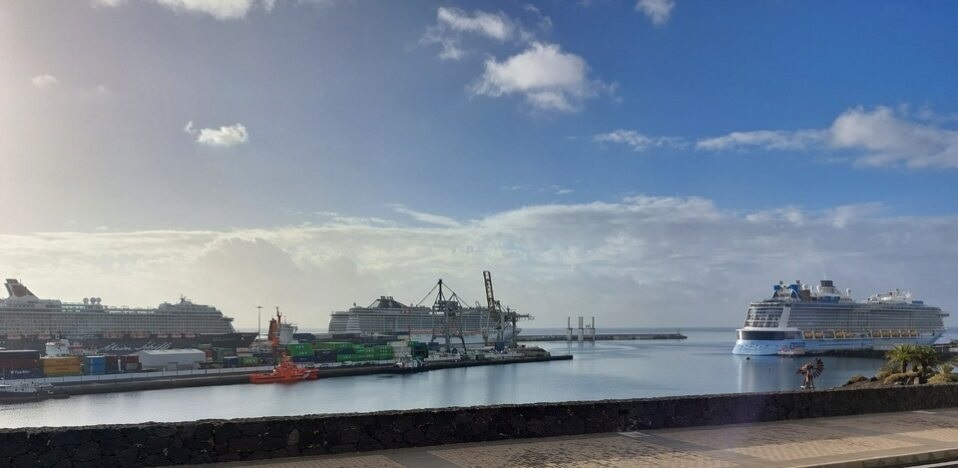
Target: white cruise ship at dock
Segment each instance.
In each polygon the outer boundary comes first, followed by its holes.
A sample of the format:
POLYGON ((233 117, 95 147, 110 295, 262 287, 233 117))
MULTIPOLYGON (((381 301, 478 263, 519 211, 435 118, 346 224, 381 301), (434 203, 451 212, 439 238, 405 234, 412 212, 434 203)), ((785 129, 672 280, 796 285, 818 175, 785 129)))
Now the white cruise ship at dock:
POLYGON ((871 296, 863 302, 855 302, 848 291, 839 291, 830 280, 822 280, 820 285, 813 288, 799 281, 788 285, 781 283, 774 286, 773 298, 751 303, 748 309, 744 327, 738 329, 733 354, 756 355, 784 355, 864 350, 886 350, 898 344, 931 345, 945 333, 943 318, 950 315, 937 307, 926 305, 921 301, 912 299, 910 293, 897 290, 871 296))

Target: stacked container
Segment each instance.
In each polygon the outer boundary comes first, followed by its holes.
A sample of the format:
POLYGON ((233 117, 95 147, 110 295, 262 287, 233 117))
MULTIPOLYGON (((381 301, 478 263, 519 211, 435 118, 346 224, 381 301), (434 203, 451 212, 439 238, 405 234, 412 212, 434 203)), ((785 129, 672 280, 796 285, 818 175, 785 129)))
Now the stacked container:
POLYGON ((7 379, 41 378, 42 374, 40 367, 40 352, 32 350, 0 350, 0 377, 7 379))
POLYGON ((327 349, 322 348, 314 350, 314 356, 315 362, 320 363, 329 363, 336 362, 337 353, 337 349, 327 349))
POLYGON ((129 355, 125 355, 120 357, 120 364, 124 372, 139 371, 141 370, 141 368, 139 360, 139 356, 133 354, 129 355))
POLYGON ((48 377, 74 376, 83 374, 81 366, 83 360, 78 356, 64 356, 62 357, 45 357, 40 359, 43 376, 48 377))
POLYGON ((239 365, 245 367, 256 366, 260 364, 260 360, 256 357, 252 356, 242 356, 238 357, 239 365))
POLYGON ((289 344, 286 348, 287 353, 293 362, 312 362, 314 358, 313 349, 312 345, 307 343, 302 343, 298 344, 289 344))
POLYGON ((227 356, 222 359, 224 369, 225 368, 234 368, 239 366, 239 357, 233 356, 227 356))
POLYGON ((85 356, 83 359, 83 365, 84 373, 90 375, 100 375, 106 373, 106 360, 105 356, 85 356))
POLYGON ((120 361, 120 356, 112 355, 106 355, 105 358, 105 365, 106 373, 117 373, 121 370, 120 361))

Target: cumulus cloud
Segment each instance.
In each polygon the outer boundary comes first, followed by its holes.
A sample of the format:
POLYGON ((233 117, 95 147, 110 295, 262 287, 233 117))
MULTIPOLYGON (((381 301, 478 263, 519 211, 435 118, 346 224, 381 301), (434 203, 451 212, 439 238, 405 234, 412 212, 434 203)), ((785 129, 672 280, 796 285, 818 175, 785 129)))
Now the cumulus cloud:
POLYGON ((516 26, 504 13, 489 13, 478 10, 471 14, 457 8, 439 7, 437 11, 438 24, 455 31, 475 33, 501 41, 510 39, 514 33, 516 26))
POLYGON ((723 136, 701 139, 696 144, 697 149, 717 151, 752 149, 781 150, 803 150, 814 149, 851 152, 854 163, 865 166, 883 167, 904 166, 917 169, 926 168, 958 168, 958 130, 942 126, 945 122, 940 120, 938 126, 927 121, 914 119, 889 107, 880 106, 870 110, 862 107, 852 108, 842 112, 827 129, 777 130, 766 130, 733 132, 723 136))
POLYGON ((462 45, 462 38, 464 34, 476 35, 501 42, 511 40, 518 37, 525 37, 529 34, 523 30, 518 23, 502 12, 493 13, 477 10, 471 13, 452 7, 438 7, 437 12, 437 23, 428 28, 420 40, 421 44, 437 44, 441 47, 439 57, 444 60, 459 60, 466 56, 467 52, 462 45))
POLYGON ((648 136, 632 130, 619 129, 614 131, 593 136, 593 140, 602 143, 614 143, 627 145, 637 152, 647 151, 648 149, 670 147, 671 148, 682 148, 688 145, 683 139, 675 137, 655 136, 648 136))
POLYGON ((495 97, 518 94, 524 97, 526 102, 535 110, 548 111, 573 112, 579 110, 583 100, 596 96, 599 91, 610 88, 599 81, 590 79, 589 74, 589 66, 583 58, 575 54, 562 51, 559 45, 545 43, 533 42, 528 49, 501 62, 492 57, 485 61, 483 74, 471 87, 472 94, 495 97))
POLYGON ((41 75, 35 76, 31 79, 31 83, 36 87, 41 89, 53 86, 59 83, 58 78, 52 75, 48 74, 43 74, 41 75))
POLYGON ((897 287, 911 289, 920 298, 954 312, 958 303, 949 269, 958 261, 954 240, 958 234, 958 217, 884 216, 880 205, 847 205, 815 210, 794 206, 746 212, 727 210, 704 198, 636 196, 614 201, 525 206, 450 225, 416 226, 359 222, 216 231, 69 232, 0 236, 0 253, 7 275, 21 278, 39 295, 74 300, 96 294, 109 304, 154 305, 183 293, 198 302, 215 304, 234 317, 240 327, 255 328, 256 305, 280 306, 304 329, 325 329, 329 311, 387 294, 409 303, 419 300, 440 276, 470 302, 483 298, 481 270, 492 269, 503 303, 536 316, 535 327, 557 327, 582 310, 598 310, 597 320, 609 326, 739 326, 748 302, 770 295, 770 285, 780 279, 814 281, 827 271, 841 287, 851 287, 857 297, 897 287))
POLYGON ((663 25, 668 22, 675 4, 674 0, 638 0, 635 8, 646 16, 657 26, 663 25))
POLYGON ((185 132, 197 136, 196 142, 207 145, 214 146, 232 146, 248 142, 249 136, 245 126, 239 123, 227 126, 222 126, 217 129, 209 128, 205 128, 197 130, 194 126, 193 121, 189 121, 182 130, 185 132))

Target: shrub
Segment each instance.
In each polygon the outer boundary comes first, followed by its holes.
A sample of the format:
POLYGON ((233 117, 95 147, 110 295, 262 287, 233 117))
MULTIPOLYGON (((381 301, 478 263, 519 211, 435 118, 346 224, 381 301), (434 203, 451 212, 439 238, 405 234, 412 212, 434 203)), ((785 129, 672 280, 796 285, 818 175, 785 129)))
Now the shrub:
POLYGON ((847 382, 846 385, 852 385, 861 382, 866 381, 870 380, 869 379, 859 374, 855 374, 857 375, 853 375, 847 382))
POLYGON ((919 376, 919 372, 905 372, 903 373, 895 373, 888 376, 883 380, 883 384, 889 385, 897 383, 906 384, 906 385, 912 382, 915 378, 919 376))

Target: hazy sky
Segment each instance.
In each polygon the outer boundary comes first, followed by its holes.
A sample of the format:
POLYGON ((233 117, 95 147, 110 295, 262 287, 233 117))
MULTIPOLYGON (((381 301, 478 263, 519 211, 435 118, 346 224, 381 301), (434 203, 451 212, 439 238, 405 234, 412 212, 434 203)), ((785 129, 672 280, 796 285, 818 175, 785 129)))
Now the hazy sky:
POLYGON ((0 275, 20 278, 40 296, 73 300, 99 295, 105 304, 151 305, 183 295, 218 306, 242 327, 255 327, 256 306, 279 306, 304 328, 326 328, 329 311, 387 294, 416 303, 441 276, 468 300, 483 300, 481 271, 491 269, 501 301, 537 317, 532 327, 564 326, 566 315, 595 315, 600 326, 739 326, 749 301, 764 298, 779 279, 814 282, 826 275, 858 297, 899 287, 956 313, 955 274, 958 257, 958 7, 957 3, 752 1, 404 2, 345 0, 1 0, 0 20, 0 275))

